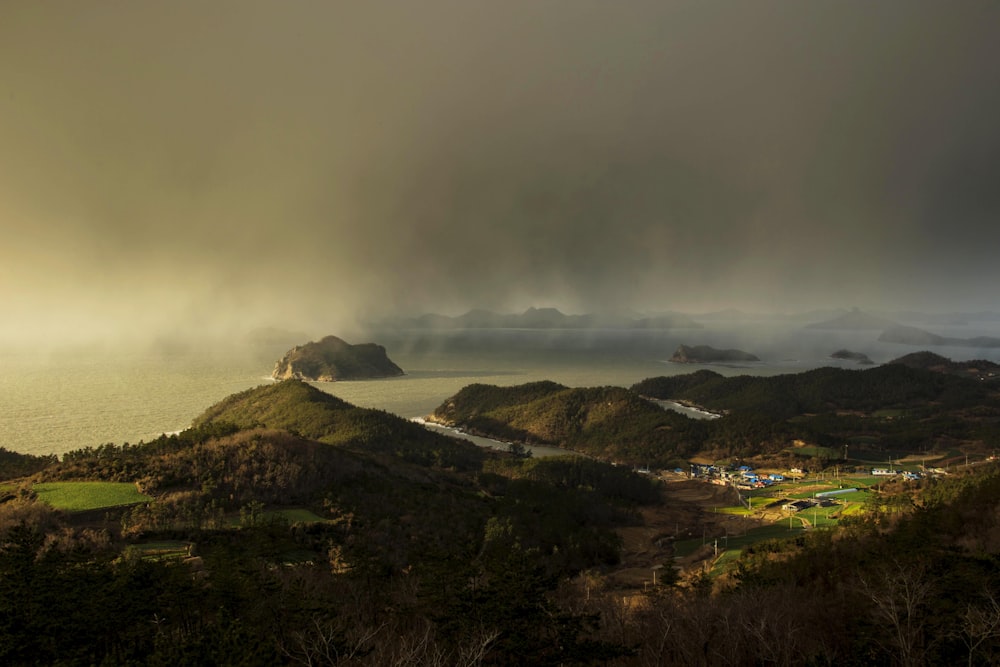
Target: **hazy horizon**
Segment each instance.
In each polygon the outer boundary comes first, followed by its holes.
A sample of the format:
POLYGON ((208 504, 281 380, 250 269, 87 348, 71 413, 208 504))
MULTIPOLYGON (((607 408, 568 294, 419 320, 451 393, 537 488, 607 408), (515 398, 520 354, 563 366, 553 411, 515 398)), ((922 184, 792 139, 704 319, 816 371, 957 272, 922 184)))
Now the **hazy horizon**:
POLYGON ((313 333, 352 332, 362 321, 381 316, 555 307, 565 313, 745 310, 770 313, 858 307, 866 311, 995 312, 1000 242, 1000 68, 1000 4, 903 0, 825 3, 554 0, 483 3, 436 0, 425 2, 73 2, 4 2, 0 15, 0 339, 149 338, 199 331, 220 333, 273 325, 313 333))

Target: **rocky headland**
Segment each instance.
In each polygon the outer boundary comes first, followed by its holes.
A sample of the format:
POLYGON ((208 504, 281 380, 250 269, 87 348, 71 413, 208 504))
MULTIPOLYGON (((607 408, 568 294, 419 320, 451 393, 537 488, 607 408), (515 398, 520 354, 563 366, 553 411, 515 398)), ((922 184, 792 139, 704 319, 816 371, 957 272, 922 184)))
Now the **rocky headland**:
POLYGON ((326 382, 394 377, 404 375, 403 370, 389 359, 383 346, 373 343, 367 343, 352 345, 333 335, 325 337, 319 341, 293 347, 276 364, 271 377, 276 380, 295 379, 326 382))

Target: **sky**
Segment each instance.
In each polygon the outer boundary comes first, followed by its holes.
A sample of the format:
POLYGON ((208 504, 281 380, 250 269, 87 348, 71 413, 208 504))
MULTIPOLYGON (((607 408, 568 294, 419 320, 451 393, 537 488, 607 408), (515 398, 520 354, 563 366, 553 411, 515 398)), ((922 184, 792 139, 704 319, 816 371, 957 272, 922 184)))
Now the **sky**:
POLYGON ((828 307, 945 311, 1000 309, 996 288, 1000 274, 1000 7, 996 2, 716 0, 274 1, 2 0, 0 15, 0 336, 69 337, 279 326, 336 329, 381 315, 557 307, 567 313, 744 310, 789 311, 828 307))

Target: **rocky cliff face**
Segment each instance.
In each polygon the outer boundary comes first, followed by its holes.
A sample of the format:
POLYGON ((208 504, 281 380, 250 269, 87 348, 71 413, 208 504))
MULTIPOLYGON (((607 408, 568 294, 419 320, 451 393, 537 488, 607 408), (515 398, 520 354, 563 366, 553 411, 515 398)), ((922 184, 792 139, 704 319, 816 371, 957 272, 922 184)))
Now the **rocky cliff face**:
POLYGON ((330 381, 368 379, 401 376, 405 372, 388 358, 384 347, 373 343, 352 345, 334 336, 327 336, 319 341, 292 348, 276 364, 271 377, 276 380, 295 379, 330 382, 330 381))
POLYGON ((703 345, 695 346, 680 345, 671 358, 670 362, 681 363, 700 363, 742 361, 761 361, 757 356, 737 349, 728 349, 722 350, 703 345))

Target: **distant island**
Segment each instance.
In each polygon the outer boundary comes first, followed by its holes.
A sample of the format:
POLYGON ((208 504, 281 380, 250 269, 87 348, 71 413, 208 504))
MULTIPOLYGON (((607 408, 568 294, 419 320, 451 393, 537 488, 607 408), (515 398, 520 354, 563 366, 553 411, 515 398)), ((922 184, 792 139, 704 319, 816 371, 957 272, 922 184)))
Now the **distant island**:
POLYGON ((918 346, 952 346, 989 348, 1000 347, 1000 338, 984 336, 969 338, 960 338, 940 336, 915 327, 898 325, 885 329, 879 337, 878 341, 897 343, 918 346))
POLYGON ((831 319, 806 325, 805 328, 816 329, 859 330, 876 330, 883 329, 896 325, 893 321, 879 316, 863 312, 859 309, 855 308, 850 311, 831 319))
POLYGON ((274 380, 296 379, 325 382, 393 377, 404 375, 404 371, 389 359, 383 346, 373 343, 352 345, 333 335, 325 337, 319 341, 293 347, 276 364, 271 376, 274 380))
POLYGON ((687 315, 671 313, 637 317, 597 314, 567 315, 555 308, 530 308, 519 314, 502 314, 477 308, 457 317, 436 314, 427 314, 412 318, 394 318, 380 322, 383 326, 417 329, 580 329, 589 328, 646 329, 703 328, 700 324, 687 315))
POLYGON ((831 358, 845 360, 852 360, 862 365, 871 365, 875 363, 866 355, 862 353, 854 352, 844 349, 836 351, 830 355, 831 358))
POLYGON ((689 346, 681 344, 669 360, 676 363, 702 363, 744 361, 761 361, 757 356, 737 349, 716 349, 707 345, 689 346))

